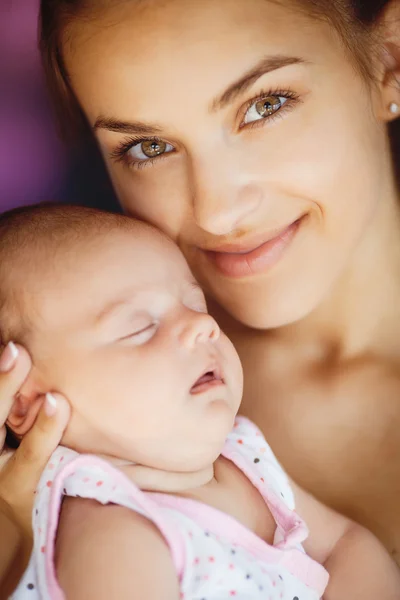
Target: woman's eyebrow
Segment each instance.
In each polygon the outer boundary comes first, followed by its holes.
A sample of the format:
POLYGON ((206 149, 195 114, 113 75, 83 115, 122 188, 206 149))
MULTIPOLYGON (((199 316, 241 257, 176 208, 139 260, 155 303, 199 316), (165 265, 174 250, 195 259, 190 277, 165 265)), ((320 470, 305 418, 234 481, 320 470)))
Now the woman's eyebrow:
POLYGON ((306 64, 305 60, 298 57, 292 57, 280 55, 263 57, 256 65, 249 70, 235 82, 230 85, 221 95, 212 102, 211 109, 212 112, 220 110, 233 101, 236 97, 247 89, 262 76, 266 74, 294 64, 306 64))
MULTIPOLYGON (((211 107, 211 113, 220 110, 233 101, 240 94, 250 87, 257 79, 266 74, 294 64, 306 64, 305 60, 298 57, 291 57, 280 55, 271 56, 265 57, 249 70, 239 79, 228 87, 221 95, 212 102, 211 107)), ((105 129, 113 132, 133 135, 154 136, 158 135, 163 132, 163 128, 156 124, 151 125, 139 121, 137 122, 121 121, 111 117, 100 115, 96 120, 92 130, 105 129)))
POLYGON ((127 134, 148 136, 160 134, 162 132, 162 128, 156 125, 150 125, 140 122, 130 122, 122 121, 112 118, 103 116, 98 116, 92 130, 105 129, 114 132, 127 134))

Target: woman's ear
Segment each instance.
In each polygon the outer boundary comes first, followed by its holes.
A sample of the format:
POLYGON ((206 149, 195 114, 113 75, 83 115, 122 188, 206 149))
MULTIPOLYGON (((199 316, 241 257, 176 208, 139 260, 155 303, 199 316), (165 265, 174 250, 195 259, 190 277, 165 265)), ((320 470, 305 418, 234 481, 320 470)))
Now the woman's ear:
POLYGON ((381 90, 382 103, 381 107, 382 117, 384 121, 388 122, 400 117, 400 2, 393 0, 389 4, 382 17, 379 29, 383 44, 382 50, 384 71, 381 81, 381 90))
POLYGON ((15 398, 13 406, 6 422, 10 430, 18 437, 24 436, 31 428, 37 416, 44 399, 44 395, 48 390, 36 368, 32 367, 30 374, 23 384, 15 398))

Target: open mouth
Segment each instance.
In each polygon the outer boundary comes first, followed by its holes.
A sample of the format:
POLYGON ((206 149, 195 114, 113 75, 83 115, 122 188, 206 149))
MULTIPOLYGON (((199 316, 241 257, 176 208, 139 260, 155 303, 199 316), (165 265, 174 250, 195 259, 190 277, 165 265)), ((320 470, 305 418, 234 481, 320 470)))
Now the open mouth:
POLYGON ((212 388, 220 385, 224 385, 224 381, 221 374, 220 370, 217 368, 213 368, 215 369, 208 370, 199 377, 190 390, 190 394, 199 394, 204 392, 212 388))

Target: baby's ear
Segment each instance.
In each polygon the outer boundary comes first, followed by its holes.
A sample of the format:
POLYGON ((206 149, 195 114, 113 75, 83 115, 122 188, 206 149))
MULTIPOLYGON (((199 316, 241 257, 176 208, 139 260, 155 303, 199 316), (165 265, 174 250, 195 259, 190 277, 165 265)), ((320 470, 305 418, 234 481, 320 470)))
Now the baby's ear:
POLYGON ((29 375, 20 389, 16 397, 6 423, 10 430, 18 437, 24 436, 31 428, 36 418, 44 399, 44 394, 48 392, 40 375, 36 368, 32 367, 29 375))

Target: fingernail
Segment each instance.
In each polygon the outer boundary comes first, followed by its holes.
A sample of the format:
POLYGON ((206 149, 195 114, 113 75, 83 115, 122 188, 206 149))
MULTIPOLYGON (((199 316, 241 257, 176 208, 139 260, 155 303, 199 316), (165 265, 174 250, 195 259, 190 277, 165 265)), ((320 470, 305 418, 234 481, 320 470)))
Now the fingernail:
POLYGON ((15 364, 16 360, 18 356, 18 350, 13 342, 9 342, 3 352, 0 358, 0 372, 6 373, 11 370, 15 364))
POLYGON ((50 393, 45 394, 45 412, 47 416, 52 417, 56 413, 57 405, 57 401, 55 397, 50 393))

